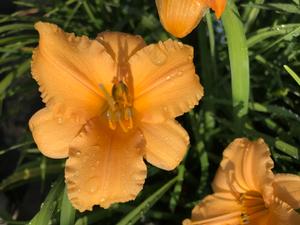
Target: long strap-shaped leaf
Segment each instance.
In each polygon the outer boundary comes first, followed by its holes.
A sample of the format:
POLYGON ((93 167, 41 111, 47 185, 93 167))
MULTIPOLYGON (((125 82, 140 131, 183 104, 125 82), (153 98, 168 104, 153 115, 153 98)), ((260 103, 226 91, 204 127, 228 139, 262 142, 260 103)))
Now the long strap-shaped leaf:
POLYGON ((29 223, 29 225, 45 225, 49 224, 50 221, 52 216, 55 211, 56 207, 57 209, 58 202, 57 200, 63 191, 64 186, 64 182, 63 177, 60 177, 55 183, 52 187, 46 199, 42 205, 40 210, 29 223))
POLYGON ((118 225, 132 225, 136 223, 144 214, 146 212, 166 193, 175 183, 177 179, 177 177, 174 178, 168 182, 155 192, 137 207, 134 209, 122 219, 116 224, 118 225))
POLYGON ((248 49, 244 29, 238 10, 233 1, 228 1, 226 9, 222 16, 222 20, 224 27, 226 35, 230 62, 231 76, 232 91, 233 105, 235 109, 235 115, 237 120, 246 115, 248 111, 249 89, 250 84, 249 77, 249 64, 248 49))
POLYGON ((76 211, 71 204, 68 198, 67 191, 66 187, 63 193, 63 195, 61 207, 60 221, 60 225, 74 225, 75 221, 75 217, 76 211))

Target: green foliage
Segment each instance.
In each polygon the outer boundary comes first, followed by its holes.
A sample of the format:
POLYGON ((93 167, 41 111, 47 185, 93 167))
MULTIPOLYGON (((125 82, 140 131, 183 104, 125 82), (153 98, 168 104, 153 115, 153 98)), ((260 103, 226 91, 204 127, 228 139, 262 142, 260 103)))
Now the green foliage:
POLYGON ((33 27, 34 23, 40 20, 56 23, 67 31, 93 38, 101 31, 109 30, 140 34, 149 43, 167 39, 170 35, 164 31, 159 21, 154 1, 144 0, 113 0, 109 1, 97 0, 59 0, 47 1, 29 0, 14 1, 15 10, 12 14, 0 15, 0 201, 0 218, 9 224, 48 224, 72 224, 81 225, 104 224, 128 224, 133 222, 137 224, 181 224, 182 220, 190 216, 191 209, 199 200, 211 192, 210 184, 221 159, 223 150, 234 138, 244 136, 253 139, 263 137, 269 144, 275 164, 275 171, 299 174, 300 118, 300 89, 299 85, 300 49, 299 0, 273 0, 231 1, 221 21, 217 21, 212 13, 207 14, 197 29, 181 41, 194 47, 196 69, 205 88, 205 96, 194 110, 178 119, 189 132, 191 142, 190 149, 184 161, 175 171, 167 172, 148 165, 148 177, 143 190, 135 201, 114 205, 108 209, 95 207, 93 211, 81 213, 74 210, 70 204, 64 191, 64 184, 61 178, 54 186, 50 185, 52 181, 63 174, 64 161, 47 159, 41 155, 34 144, 27 123, 32 114, 43 106, 39 97, 38 87, 30 74, 30 65, 32 50, 38 45, 38 36, 33 27), (16 213, 24 211, 24 205, 31 209, 26 215, 16 213), (40 199, 38 203, 30 203, 31 199, 40 199), (40 210, 42 199, 46 199, 40 210))

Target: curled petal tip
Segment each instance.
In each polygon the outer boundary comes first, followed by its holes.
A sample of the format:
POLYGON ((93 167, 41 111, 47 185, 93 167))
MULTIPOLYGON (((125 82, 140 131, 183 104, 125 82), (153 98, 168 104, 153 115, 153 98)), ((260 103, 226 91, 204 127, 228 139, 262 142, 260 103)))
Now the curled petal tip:
POLYGON ((207 0, 207 5, 208 3, 209 7, 213 9, 215 13, 217 19, 220 19, 226 7, 227 0, 207 0))

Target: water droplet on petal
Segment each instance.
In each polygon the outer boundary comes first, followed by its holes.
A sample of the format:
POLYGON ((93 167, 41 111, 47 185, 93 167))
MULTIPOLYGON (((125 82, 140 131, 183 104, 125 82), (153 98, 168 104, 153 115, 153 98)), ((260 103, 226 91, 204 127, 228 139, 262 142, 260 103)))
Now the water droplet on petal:
POLYGON ((181 48, 183 48, 183 46, 184 46, 182 42, 178 42, 178 46, 181 48))
POLYGON ((63 122, 63 121, 62 117, 59 117, 57 121, 58 121, 58 124, 62 124, 63 122))
POLYGON ((162 65, 166 62, 167 58, 167 54, 158 46, 160 45, 150 45, 149 47, 145 49, 146 52, 152 62, 156 65, 162 65))

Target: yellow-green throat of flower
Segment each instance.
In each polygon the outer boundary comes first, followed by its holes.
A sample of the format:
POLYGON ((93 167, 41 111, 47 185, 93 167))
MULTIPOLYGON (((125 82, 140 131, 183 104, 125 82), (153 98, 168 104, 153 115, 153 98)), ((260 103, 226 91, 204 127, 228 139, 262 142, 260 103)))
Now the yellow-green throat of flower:
POLYGON ((104 95, 107 101, 108 105, 108 107, 106 111, 106 117, 108 121, 109 127, 113 130, 117 129, 117 125, 120 125, 121 129, 125 132, 133 128, 133 111, 132 96, 130 95, 128 87, 124 81, 120 80, 115 80, 110 95, 102 84, 99 85, 101 91, 104 95))

